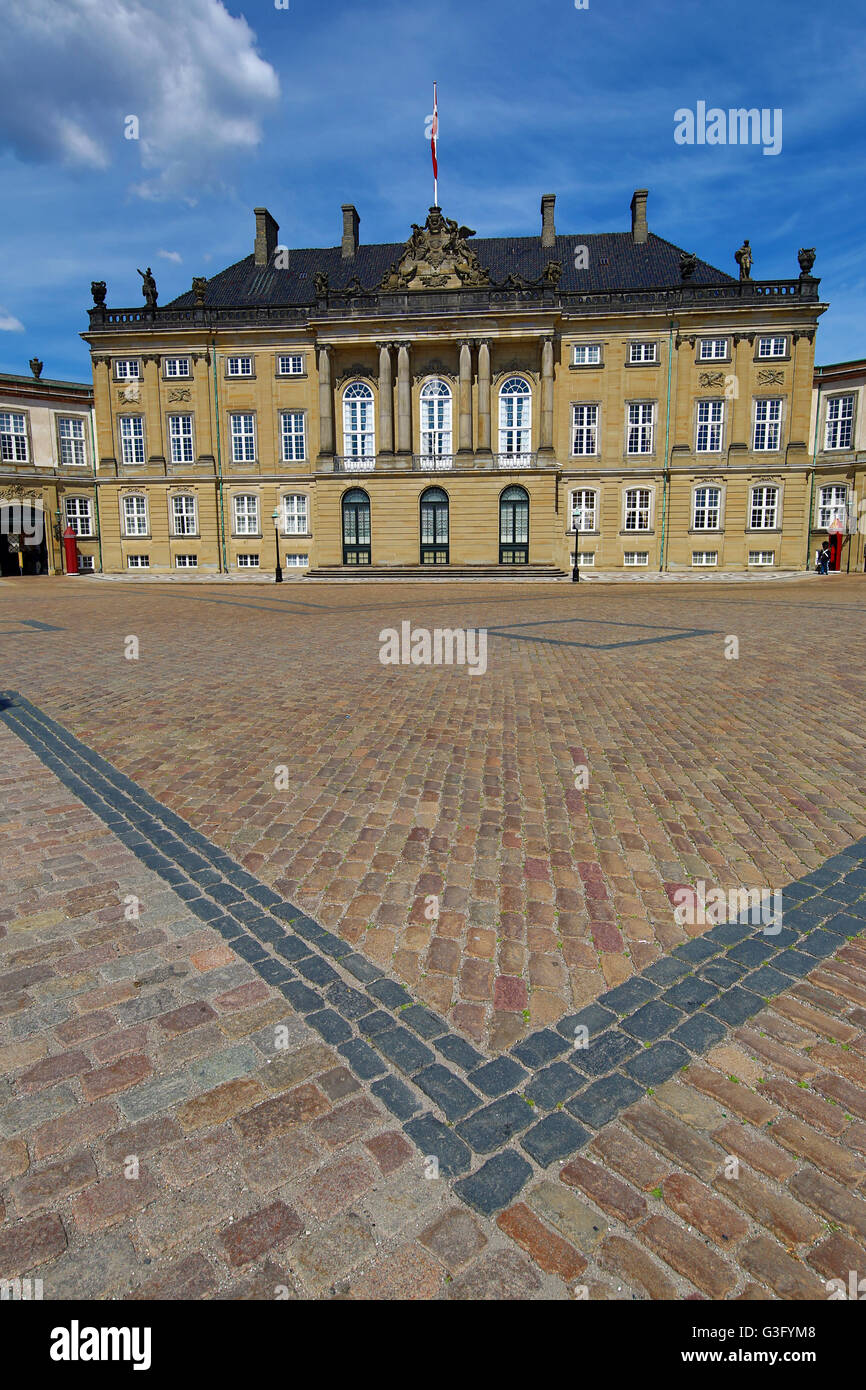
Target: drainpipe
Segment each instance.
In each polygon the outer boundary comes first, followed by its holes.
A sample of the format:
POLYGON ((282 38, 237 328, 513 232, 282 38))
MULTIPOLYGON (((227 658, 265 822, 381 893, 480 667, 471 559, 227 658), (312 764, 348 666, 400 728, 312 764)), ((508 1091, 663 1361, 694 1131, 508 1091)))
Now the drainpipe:
POLYGON ((97 469, 95 432, 93 418, 93 410, 90 414, 90 428, 92 448, 92 469, 94 485, 94 498, 97 534, 100 573, 103 573, 103 555, 101 535, 101 526, 99 509, 97 469))
MULTIPOLYGON (((811 474, 809 510, 807 521, 807 537, 806 570, 810 571, 811 561, 811 544, 813 513, 814 491, 820 409, 821 382, 819 378, 816 401, 816 413, 813 443, 813 454, 811 474)), ((821 366, 814 369, 820 378, 822 371, 821 366)))
POLYGON ((668 359, 668 369, 664 463, 663 484, 663 501, 659 572, 662 572, 665 567, 666 526, 666 511, 670 477, 669 458, 669 436, 671 392, 673 339, 674 329, 678 326, 673 319, 670 324, 668 359))
POLYGON ((220 529, 222 564, 222 572, 228 574, 224 509, 223 482, 221 462, 221 449, 217 373, 217 362, 216 341, 214 336, 212 340, 212 355, 214 402, 214 407, 216 431, 216 444, 220 529))

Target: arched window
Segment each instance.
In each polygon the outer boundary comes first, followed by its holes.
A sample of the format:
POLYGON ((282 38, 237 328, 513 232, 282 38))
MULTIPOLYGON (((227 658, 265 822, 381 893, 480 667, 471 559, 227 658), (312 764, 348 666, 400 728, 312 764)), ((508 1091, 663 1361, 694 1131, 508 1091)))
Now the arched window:
POLYGON ((178 537, 197 534, 196 502, 194 495, 186 494, 174 494, 171 499, 173 534, 178 537))
POLYGON ((149 529, 146 496, 138 494, 126 494, 123 499, 124 534, 128 537, 138 537, 148 535, 149 529))
POLYGON ((240 494, 233 497, 234 531, 236 535, 260 535, 258 496, 254 494, 240 494))
POLYGON ((374 400, 372 389, 362 382, 353 382, 346 389, 343 396, 343 420, 344 456, 354 464, 363 460, 370 469, 374 466, 375 448, 374 400))
POLYGON ((532 398, 530 385, 524 378, 514 376, 507 379, 500 388, 499 399, 499 448, 500 462, 509 462, 514 457, 514 466, 520 466, 525 461, 528 465, 531 448, 532 398))
POLYGON ((449 499, 447 494, 442 488, 432 487, 423 492, 420 501, 420 564, 449 564, 449 499))
POLYGON ((500 498, 500 535, 499 564, 528 564, 529 552, 529 496, 525 489, 519 486, 511 486, 504 490, 500 498))
POLYGON ((361 489, 354 488, 343 495, 342 504, 343 565, 369 565, 371 561, 371 523, 370 502, 368 494, 361 489))
POLYGON ((420 437, 422 458, 429 461, 429 466, 448 468, 452 467, 452 392, 447 383, 440 379, 436 378, 425 383, 420 395, 421 415, 420 437))

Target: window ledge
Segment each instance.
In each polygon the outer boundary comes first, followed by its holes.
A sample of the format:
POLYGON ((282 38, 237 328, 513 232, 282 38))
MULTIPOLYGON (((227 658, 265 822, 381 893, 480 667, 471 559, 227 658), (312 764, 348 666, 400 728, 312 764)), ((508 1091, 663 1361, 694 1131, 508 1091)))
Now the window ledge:
MULTIPOLYGON (((601 370, 605 365, 604 361, 594 363, 568 363, 569 370, 579 372, 586 371, 601 370)), ((645 364, 649 366, 654 364, 645 364)))
POLYGON ((649 530, 622 530, 618 533, 620 537, 628 539, 638 538, 642 539, 655 536, 655 529, 649 530))

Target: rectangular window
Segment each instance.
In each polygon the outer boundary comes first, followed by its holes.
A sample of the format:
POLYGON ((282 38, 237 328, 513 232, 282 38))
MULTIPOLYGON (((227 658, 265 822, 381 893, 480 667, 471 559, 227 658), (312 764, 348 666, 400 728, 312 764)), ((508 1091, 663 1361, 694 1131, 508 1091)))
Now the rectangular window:
POLYGON ((297 534, 308 534, 308 499, 306 495, 288 495, 283 498, 283 506, 284 534, 288 535, 297 534))
POLYGON ((699 357, 700 361, 726 359, 728 355, 728 341, 725 337, 716 339, 701 339, 699 345, 699 357))
POLYGON ((76 537, 91 537, 93 534, 92 508, 91 499, 83 497, 65 497, 65 521, 66 527, 71 527, 76 537))
POLYGON ((173 495, 171 499, 173 535, 178 536, 195 535, 197 531, 196 504, 194 495, 173 495))
POLYGON ((226 371, 228 376, 233 377, 251 377, 253 374, 253 358, 250 356, 231 356, 226 359, 226 371))
POLYGON ((777 525, 779 489, 774 486, 760 486, 753 488, 751 495, 749 518, 750 529, 776 529, 777 525))
POLYGON ((693 530, 719 530, 720 523, 721 489, 714 487, 701 487, 694 490, 693 525, 693 530))
POLYGON ((256 454, 255 416, 251 414, 234 414, 230 415, 232 444, 232 462, 251 462, 255 460, 256 454))
POLYGON ((282 460, 288 462, 304 460, 306 455, 305 442, 305 419, 303 411, 296 412, 282 412, 281 420, 282 460))
POLYGON ((819 493, 818 522, 818 529, 828 530, 833 522, 839 522, 844 526, 846 521, 847 505, 847 488, 845 484, 835 484, 822 487, 819 493))
POLYGON ((601 363, 601 344, 581 344, 573 346, 573 365, 596 365, 601 363))
POLYGON ((724 400, 700 400, 697 404, 697 423, 696 452, 720 452, 722 448, 724 419, 724 400))
POLYGON ((651 490, 639 488, 637 489, 628 489, 625 494, 625 506, 624 527, 625 531, 646 531, 650 529, 651 502, 651 490))
POLYGON ((304 363, 303 355, 299 354, 291 354, 278 356, 278 375, 303 375, 304 363))
POLYGON ((577 563, 578 567, 585 568, 595 566, 595 552, 582 551, 572 555, 572 564, 577 563))
POLYGON ((149 568, 149 555, 127 555, 127 565, 128 569, 140 569, 149 568))
POLYGON ((144 462, 144 418, 140 416, 120 416, 121 459, 124 465, 140 464, 144 462))
POLYGON ((758 358, 777 358, 786 356, 787 339, 785 336, 769 336, 760 338, 758 344, 758 358))
POLYGON ((750 551, 748 562, 749 566, 760 566, 769 567, 774 566, 775 560, 775 551, 750 551))
POLYGON ((119 359, 115 361, 115 378, 118 380, 124 380, 128 381, 140 379, 140 362, 136 359, 119 359))
POLYGON ((125 536, 144 536, 148 534, 147 506, 145 497, 140 495, 128 495, 123 498, 124 532, 125 536))
POLYGON ((190 362, 188 358, 184 357, 177 358, 168 358, 164 359, 164 369, 166 378, 190 378, 190 362))
POLYGON ((631 342, 629 346, 629 359, 630 363, 653 363, 657 362, 657 343, 653 342, 631 342))
POLYGON ((60 461, 62 466, 85 466, 85 421, 79 418, 59 418, 58 423, 60 450, 60 461))
POLYGON ((308 554, 294 553, 287 553, 285 556, 285 563, 286 567, 307 567, 309 564, 309 558, 308 554))
POLYGON ((258 553, 252 554, 247 553, 237 555, 237 568, 254 568, 259 567, 259 557, 258 553))
POLYGON ((628 454, 650 454, 653 450, 654 426, 654 417, 655 407, 653 403, 637 403, 628 405, 628 433, 627 450, 628 454))
POLYGON ((239 495, 234 498, 234 524, 235 534, 242 535, 259 535, 258 499, 256 495, 239 495))
POLYGON ((852 445, 853 417, 854 413, 854 395, 829 398, 827 404, 825 441, 825 449, 850 449, 852 445))
POLYGON ((175 568, 197 568, 198 564, 198 559, 197 555, 191 554, 179 554, 175 556, 175 568))
POLYGON ((623 562, 625 566, 647 566, 649 558, 648 552, 637 552, 625 551, 623 558, 623 562))
POLYGON ((767 399, 755 401, 755 413, 753 451, 776 451, 780 448, 782 403, 782 399, 767 399))
POLYGON ((93 555, 83 555, 79 554, 78 559, 78 565, 79 573, 95 572, 95 563, 93 555))
POLYGON ((718 551, 692 552, 692 567, 715 567, 718 563, 718 551))
POLYGON ((573 455, 578 456, 595 455, 597 450, 598 405, 593 405, 573 404, 573 455))
POLYGON ((570 529, 578 533, 583 532, 593 532, 597 530, 597 492, 593 489, 579 489, 571 493, 570 529))
POLYGON ((21 414, 6 412, 0 412, 0 455, 2 461, 19 462, 28 462, 28 446, 25 416, 21 414))
POLYGON ((184 463, 193 461, 193 415, 171 415, 169 419, 170 446, 172 463, 184 463))

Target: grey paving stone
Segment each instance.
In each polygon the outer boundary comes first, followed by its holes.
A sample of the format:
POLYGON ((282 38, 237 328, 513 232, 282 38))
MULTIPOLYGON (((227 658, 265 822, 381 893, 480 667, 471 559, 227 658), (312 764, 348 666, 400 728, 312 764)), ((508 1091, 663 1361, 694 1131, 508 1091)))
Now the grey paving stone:
POLYGON ((12 1137, 26 1130, 35 1129, 40 1125, 76 1107, 78 1103, 72 1088, 64 1085, 40 1092, 34 1095, 16 1099, 7 1104, 0 1112, 0 1134, 4 1137, 12 1137))
POLYGON ((447 1026, 440 1017, 432 1011, 421 1005, 414 1004, 400 1011, 400 1019, 422 1037, 428 1040, 436 1039, 447 1031, 447 1026))
POLYGON ((568 1050, 569 1041, 553 1029, 542 1029, 529 1035, 510 1049, 511 1055, 515 1057, 522 1063, 532 1069, 545 1065, 561 1055, 568 1050))
POLYGON ((368 994, 386 1007, 392 1009, 399 1009, 404 1005, 413 1003, 411 996, 405 988, 394 981, 387 979, 380 979, 373 982, 369 987, 368 994))
POLYGON ((720 953, 719 945, 708 940, 704 937, 697 937, 675 947, 672 953, 674 956, 696 965, 708 960, 712 956, 720 953))
POLYGON ((532 1175, 531 1165, 513 1150, 507 1150, 487 1161, 477 1172, 455 1183, 455 1190, 465 1202, 483 1215, 490 1216, 507 1206, 515 1199, 532 1175))
POLYGON ((454 1034, 448 1034, 436 1039, 436 1049, 450 1061, 468 1071, 479 1065, 483 1060, 482 1054, 464 1039, 454 1034))
POLYGON ((414 1078, 415 1084, 433 1101, 449 1120, 454 1121, 465 1117, 482 1104, 482 1098, 453 1073, 441 1064, 435 1063, 420 1070, 414 1078))
POLYGON ((604 1008, 597 1004, 591 1004, 578 1012, 563 1018, 556 1025, 557 1030, 572 1041, 575 1036, 575 1031, 578 1027, 587 1029, 590 1036, 604 1031, 608 1026, 616 1021, 616 1015, 612 1010, 604 1008))
POLYGON ((230 1048, 189 1064, 186 1069, 187 1074, 192 1078, 196 1086, 204 1090, 211 1089, 222 1083, 239 1078, 257 1069, 261 1065, 260 1058, 256 1050, 247 1044, 242 1044, 230 1048))
POLYGON ((621 1015, 631 1012, 657 995, 658 989, 651 981, 640 976, 635 976, 620 985, 601 994, 598 1000, 599 1004, 613 1010, 616 1014, 621 1015))
POLYGON ((835 955, 841 944, 840 939, 832 934, 818 928, 802 937, 799 943, 799 951, 816 958, 815 962, 816 966, 820 960, 835 955))
POLYGON ((565 1107, 571 1114, 595 1128, 600 1128, 641 1097, 645 1090, 629 1077, 614 1073, 591 1084, 575 1096, 565 1107))
POLYGON ((546 1117, 528 1131, 521 1140, 521 1145, 540 1166, 546 1167, 573 1154, 591 1138, 590 1134, 569 1115, 561 1111, 556 1111, 546 1117))
POLYGON ((305 1014, 321 1010, 324 1004, 323 997, 300 981, 293 981, 284 982, 279 987, 280 993, 284 996, 292 1007, 299 1012, 305 1014))
POLYGON ((643 1006, 620 1023, 620 1027, 623 1031, 636 1037, 642 1041, 653 1041, 665 1034, 683 1018, 682 1011, 657 1000, 643 1006))
POLYGON ((707 1005, 706 1011, 730 1025, 739 1025, 759 1011, 763 1006, 763 999, 737 985, 726 991, 715 1000, 707 1005))
POLYGON ((773 967, 795 978, 799 978, 806 975, 817 966, 816 958, 798 950, 790 949, 779 953, 773 959, 773 967))
POLYGON ((364 1036, 371 1037, 396 1027, 396 1021, 393 1015, 382 1010, 376 1010, 364 1016, 358 1026, 360 1031, 364 1036))
POLYGON ((612 1029, 591 1040, 588 1047, 580 1050, 580 1067, 589 1076, 598 1077, 619 1066, 638 1050, 639 1045, 634 1039, 617 1029, 612 1029))
POLYGON ((306 1020, 309 1026, 316 1029, 325 1041, 333 1045, 351 1040, 353 1036, 352 1028, 335 1010, 327 1009, 307 1015, 306 1020))
POLYGON ((341 964, 363 983, 370 983, 383 977, 383 972, 357 953, 353 953, 341 959, 341 964))
POLYGON ((685 1046, 698 1055, 703 1053, 727 1036, 727 1030, 723 1023, 709 1016, 705 1011, 701 1011, 677 1027, 671 1034, 671 1039, 685 1046))
POLYGON ((773 997, 782 993, 789 988, 791 983, 790 978, 777 971, 767 964, 745 976, 742 981, 743 987, 763 998, 773 997))
POLYGON ((141 1120, 188 1099, 201 1089, 188 1070, 160 1077, 131 1089, 117 1098, 117 1103, 125 1118, 132 1122, 141 1120))
POLYGON ((434 1062, 435 1058, 434 1053, 412 1033, 406 1028, 396 1027, 373 1035, 374 1046, 402 1071, 411 1076, 422 1068, 434 1062))
POLYGON ((424 1156, 434 1156, 438 1159, 440 1176, 450 1178, 467 1172, 471 1165, 472 1155, 470 1148, 448 1127, 427 1112, 403 1124, 403 1129, 424 1156))
POLYGON ((396 1077, 390 1075, 386 1075, 374 1082, 371 1087, 372 1092, 399 1120, 406 1120, 420 1109, 420 1103, 406 1085, 396 1077))
POLYGON ((656 961, 642 972, 643 977, 662 987, 670 986, 680 980, 688 973, 690 968, 688 964, 669 956, 656 961))
POLYGON ((725 957, 710 960, 706 965, 699 967, 698 973, 700 977, 721 989, 730 987, 743 977, 746 973, 746 967, 725 957))
POLYGON ((687 1013, 692 1013, 718 995, 718 987, 711 982, 692 975, 666 990, 662 996, 662 1001, 680 1009, 687 1013))
POLYGON ((740 942, 727 953, 728 958, 751 968, 755 968, 762 963, 775 952, 776 948, 770 937, 755 938, 751 937, 740 942))
POLYGON ((530 1074, 510 1057, 501 1056, 469 1073, 467 1080, 475 1087, 490 1097, 495 1097, 513 1089, 530 1074))
POLYGON ((625 1070, 638 1082, 650 1086, 660 1085, 693 1060, 687 1050, 682 1046, 672 1041, 664 1041, 657 1043, 640 1053, 626 1064, 625 1070))
POLYGON ((336 971, 325 961, 315 955, 298 960, 295 967, 299 974, 320 987, 339 982, 339 977, 336 971))
POLYGON ((355 1073, 363 1080, 367 1080, 381 1076, 386 1072, 386 1067, 379 1055, 364 1041, 357 1039, 339 1045, 337 1050, 347 1061, 355 1073))
POLYGON ((345 1019, 355 1019, 360 1018, 373 1011, 370 1000, 366 995, 345 985, 340 981, 329 986, 325 991, 325 995, 330 1005, 340 1013, 345 1019))
POLYGON ((580 1087, 585 1084, 585 1079, 571 1064, 564 1062, 556 1062, 532 1075, 523 1087, 524 1095, 542 1109, 549 1109, 573 1096, 580 1087))
POLYGON ((210 997, 227 992, 255 978, 255 974, 249 965, 239 962, 204 974, 197 979, 190 979, 184 983, 184 993, 192 997, 201 998, 210 997))
POLYGON ((503 1097, 482 1108, 456 1126, 457 1133, 478 1153, 487 1153, 502 1146, 529 1126, 534 1118, 532 1107, 520 1096, 511 1094, 503 1097))

